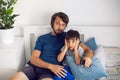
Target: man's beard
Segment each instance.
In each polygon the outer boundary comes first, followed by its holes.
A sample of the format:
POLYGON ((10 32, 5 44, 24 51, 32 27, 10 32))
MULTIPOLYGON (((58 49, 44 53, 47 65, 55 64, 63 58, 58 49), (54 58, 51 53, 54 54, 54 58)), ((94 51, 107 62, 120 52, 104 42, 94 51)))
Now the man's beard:
POLYGON ((55 35, 59 35, 64 31, 61 30, 57 32, 53 29, 53 30, 55 34, 55 35))

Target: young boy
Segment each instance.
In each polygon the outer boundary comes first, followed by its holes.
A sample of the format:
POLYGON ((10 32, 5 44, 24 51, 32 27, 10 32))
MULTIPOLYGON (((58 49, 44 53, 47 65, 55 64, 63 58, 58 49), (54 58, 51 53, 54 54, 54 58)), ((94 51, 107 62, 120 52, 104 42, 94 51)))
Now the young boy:
MULTIPOLYGON (((82 64, 86 67, 89 67, 92 61, 91 58, 92 60, 93 55, 93 51, 83 43, 80 42, 80 35, 78 31, 74 30, 70 30, 66 33, 65 40, 65 44, 58 56, 57 59, 59 62, 63 61, 63 60, 65 57, 65 55, 75 56, 74 57, 76 65, 78 65, 82 64)), ((67 80, 65 79, 61 79, 62 80, 67 80)), ((59 79, 55 79, 55 80, 59 80, 59 79)), ((66 78, 68 76, 67 74, 66 78)))

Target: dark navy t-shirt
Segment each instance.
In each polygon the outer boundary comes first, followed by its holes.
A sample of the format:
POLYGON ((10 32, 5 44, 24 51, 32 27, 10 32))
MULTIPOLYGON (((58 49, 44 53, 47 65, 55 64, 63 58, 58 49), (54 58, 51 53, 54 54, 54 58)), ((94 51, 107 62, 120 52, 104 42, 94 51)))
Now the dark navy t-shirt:
POLYGON ((41 51, 41 55, 39 56, 43 61, 54 64, 58 64, 61 65, 61 63, 57 61, 57 56, 60 52, 60 51, 64 44, 65 32, 60 33, 62 34, 57 35, 53 35, 50 33, 40 36, 37 40, 36 43, 34 50, 38 50, 41 51))

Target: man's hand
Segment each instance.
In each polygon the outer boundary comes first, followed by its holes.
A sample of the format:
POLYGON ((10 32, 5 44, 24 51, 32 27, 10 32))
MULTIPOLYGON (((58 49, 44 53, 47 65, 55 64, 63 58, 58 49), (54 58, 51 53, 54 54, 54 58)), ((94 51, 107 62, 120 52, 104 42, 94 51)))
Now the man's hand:
POLYGON ((91 65, 92 61, 89 57, 84 57, 85 62, 84 66, 87 68, 91 65))
POLYGON ((66 71, 67 72, 64 68, 64 66, 56 65, 53 64, 48 67, 54 74, 56 74, 59 78, 63 77, 63 79, 66 75, 66 71))

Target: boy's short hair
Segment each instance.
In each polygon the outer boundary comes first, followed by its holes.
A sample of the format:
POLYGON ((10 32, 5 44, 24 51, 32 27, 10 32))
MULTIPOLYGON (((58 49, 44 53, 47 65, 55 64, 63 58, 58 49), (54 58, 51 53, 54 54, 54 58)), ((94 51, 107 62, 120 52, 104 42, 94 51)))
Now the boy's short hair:
POLYGON ((69 30, 66 34, 65 39, 68 40, 73 38, 80 39, 80 35, 78 31, 76 30, 69 30))
POLYGON ((69 21, 69 17, 64 13, 62 12, 58 12, 54 14, 53 15, 51 19, 51 26, 53 29, 54 22, 56 18, 56 17, 60 17, 63 21, 65 24, 66 22, 66 27, 69 21))

